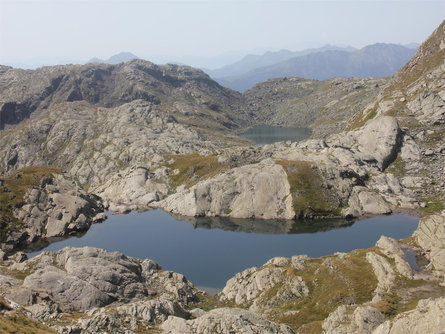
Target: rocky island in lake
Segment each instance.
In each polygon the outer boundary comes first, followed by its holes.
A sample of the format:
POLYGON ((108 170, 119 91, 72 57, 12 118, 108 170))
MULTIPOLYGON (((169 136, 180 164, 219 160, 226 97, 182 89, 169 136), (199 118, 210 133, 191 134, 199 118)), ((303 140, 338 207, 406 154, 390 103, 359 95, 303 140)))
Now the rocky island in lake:
POLYGON ((374 79, 353 78, 318 81, 294 77, 270 79, 243 93, 222 87, 201 70, 181 65, 158 65, 141 59, 115 64, 94 63, 44 67, 29 71, 0 65, 0 332, 41 333, 378 333, 436 333, 445 329, 445 23, 440 24, 405 66, 391 77, 374 79), (218 294, 210 295, 196 287, 181 274, 166 269, 151 259, 139 259, 93 247, 69 247, 28 258, 22 250, 31 245, 71 236, 87 231, 93 223, 106 223, 106 210, 116 213, 159 208, 172 214, 193 217, 225 217, 229 219, 279 219, 285 221, 326 218, 357 218, 403 212, 422 216, 414 235, 399 241, 383 235, 372 248, 314 258, 302 254, 272 258, 260 267, 249 268, 233 276, 218 294), (261 124, 304 128, 311 137, 300 141, 282 141, 259 146, 239 135, 249 127, 261 124))

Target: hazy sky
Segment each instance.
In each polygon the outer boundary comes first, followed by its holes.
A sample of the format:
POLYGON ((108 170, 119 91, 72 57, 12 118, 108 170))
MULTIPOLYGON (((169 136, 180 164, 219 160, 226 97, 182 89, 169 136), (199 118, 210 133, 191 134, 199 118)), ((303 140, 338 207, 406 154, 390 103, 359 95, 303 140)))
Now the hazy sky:
POLYGON ((52 0, 0 0, 0 63, 23 63, 48 59, 88 60, 93 57, 105 58, 122 51, 128 51, 147 59, 159 60, 164 55, 179 59, 184 56, 215 56, 221 53, 247 51, 259 53, 268 50, 288 49, 297 50, 329 44, 360 47, 378 42, 399 43, 423 42, 445 17, 445 1, 409 1, 364 1, 358 0, 340 1, 258 0, 145 0, 52 0))

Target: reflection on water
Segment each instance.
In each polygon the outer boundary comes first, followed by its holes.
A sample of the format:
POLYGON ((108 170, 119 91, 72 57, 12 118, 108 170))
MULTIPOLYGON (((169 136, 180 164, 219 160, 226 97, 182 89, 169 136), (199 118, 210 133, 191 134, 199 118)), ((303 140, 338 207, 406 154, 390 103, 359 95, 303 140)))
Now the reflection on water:
MULTIPOLYGON (((348 252, 354 249, 372 247, 382 234, 397 239, 409 237, 417 226, 418 218, 404 215, 396 215, 373 218, 355 222, 340 220, 295 221, 219 218, 191 218, 180 216, 172 216, 161 210, 153 210, 140 213, 135 212, 125 215, 115 215, 108 213, 109 217, 104 223, 93 225, 87 233, 80 237, 74 237, 50 244, 44 250, 53 251, 68 246, 78 247, 89 246, 101 248, 111 251, 118 251, 130 256, 143 259, 150 258, 158 262, 164 269, 182 273, 198 287, 206 287, 208 291, 222 288, 227 280, 242 270, 254 266, 260 266, 273 257, 280 256, 290 257, 299 254, 306 254, 313 257, 318 257, 339 252, 348 252)), ((28 256, 33 257, 42 251, 31 251, 28 256)))
POLYGON ((240 136, 251 140, 260 145, 270 144, 275 142, 284 141, 300 141, 308 138, 311 134, 311 129, 307 128, 293 127, 295 128, 282 127, 266 125, 259 125, 251 128, 244 132, 240 136))
POLYGON ((192 228, 217 229, 226 231, 252 233, 267 234, 288 234, 313 233, 335 229, 350 226, 354 223, 354 220, 338 219, 321 219, 313 220, 305 219, 294 221, 295 220, 272 219, 268 220, 256 219, 244 219, 225 217, 187 217, 171 214, 177 221, 185 221, 194 227, 192 228))

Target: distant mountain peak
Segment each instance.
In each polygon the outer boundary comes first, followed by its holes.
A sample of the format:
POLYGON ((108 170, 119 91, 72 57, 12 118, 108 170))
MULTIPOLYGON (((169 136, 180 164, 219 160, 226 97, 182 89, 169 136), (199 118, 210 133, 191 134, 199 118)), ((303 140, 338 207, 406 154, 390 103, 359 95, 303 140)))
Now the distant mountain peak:
POLYGON ((117 64, 130 61, 134 59, 140 59, 137 56, 129 52, 121 52, 117 54, 112 56, 106 60, 104 60, 95 57, 89 60, 88 63, 100 63, 113 64, 117 64))

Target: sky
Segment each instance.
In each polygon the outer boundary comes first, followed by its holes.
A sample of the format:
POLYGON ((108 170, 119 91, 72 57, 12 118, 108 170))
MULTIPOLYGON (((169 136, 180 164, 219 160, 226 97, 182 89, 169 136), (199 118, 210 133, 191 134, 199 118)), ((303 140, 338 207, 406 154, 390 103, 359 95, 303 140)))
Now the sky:
POLYGON ((194 65, 219 67, 222 63, 233 61, 248 53, 259 54, 269 50, 289 49, 293 51, 330 44, 358 48, 379 42, 403 44, 415 42, 422 43, 445 18, 445 1, 411 0, 400 1, 378 0, 373 1, 355 0, 342 1, 264 0, 72 0, 0 0, 0 64, 34 66, 68 62, 84 62, 94 57, 105 59, 122 51, 131 52, 142 58, 160 63, 168 61, 184 61, 194 65))

